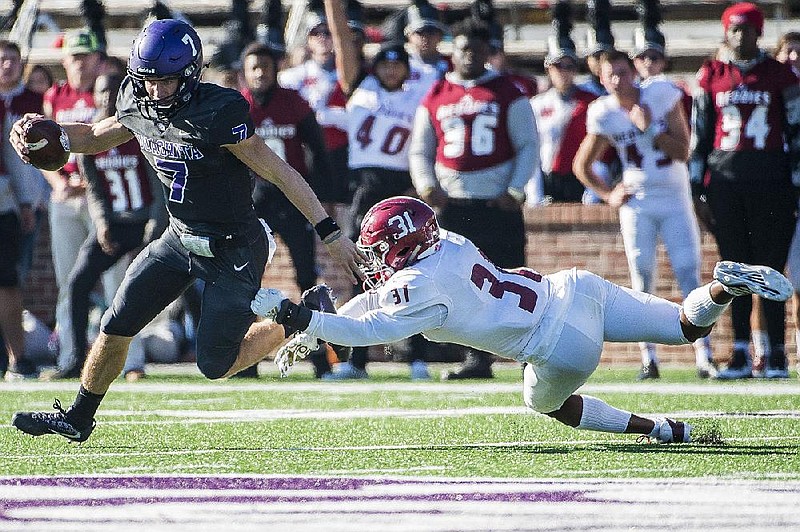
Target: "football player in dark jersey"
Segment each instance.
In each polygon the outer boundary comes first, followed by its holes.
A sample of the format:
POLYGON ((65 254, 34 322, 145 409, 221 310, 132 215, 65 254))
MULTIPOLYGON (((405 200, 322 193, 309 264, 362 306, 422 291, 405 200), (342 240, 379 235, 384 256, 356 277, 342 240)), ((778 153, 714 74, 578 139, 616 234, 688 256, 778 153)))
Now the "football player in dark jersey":
MULTIPOLYGON (((197 333, 197 364, 204 376, 213 379, 226 377, 254 364, 283 341, 284 329, 270 322, 257 322, 249 306, 258 289, 270 253, 269 238, 253 209, 250 170, 276 184, 309 220, 333 257, 351 274, 361 279, 362 253, 341 232, 302 177, 274 153, 255 133, 248 104, 239 92, 199 81, 203 63, 202 43, 194 29, 180 20, 156 20, 145 27, 134 42, 126 76, 117 99, 117 114, 94 124, 63 123, 75 153, 100 153, 136 137, 147 160, 154 167, 161 181, 171 221, 163 235, 145 248, 132 263, 110 309, 104 314, 100 334, 92 347, 82 374, 80 390, 73 405, 65 411, 57 400, 55 413, 24 412, 15 414, 12 424, 30 435, 58 434, 72 441, 86 441, 95 426, 94 415, 109 386, 121 372, 131 338, 199 277, 205 281, 201 319, 197 333)), ((24 134, 26 123, 39 117, 28 114, 14 124, 10 140, 21 157, 27 161, 24 134)))
MULTIPOLYGON (((790 67, 779 62, 757 47, 763 30, 764 16, 756 5, 743 1, 727 8, 721 17, 726 41, 715 58, 707 60, 697 74, 699 89, 694 95, 692 118, 693 150, 690 161, 690 176, 697 194, 705 194, 716 225, 715 235, 721 257, 725 260, 755 262, 783 271, 795 225, 795 196, 791 182, 800 183, 800 87, 790 67)), ((725 380, 752 377, 752 363, 749 350, 752 300, 739 297, 732 305, 734 337, 733 353, 729 365, 717 376, 725 380)), ((788 377, 784 347, 785 325, 785 304, 762 301, 771 347, 765 376, 775 378, 788 377)))

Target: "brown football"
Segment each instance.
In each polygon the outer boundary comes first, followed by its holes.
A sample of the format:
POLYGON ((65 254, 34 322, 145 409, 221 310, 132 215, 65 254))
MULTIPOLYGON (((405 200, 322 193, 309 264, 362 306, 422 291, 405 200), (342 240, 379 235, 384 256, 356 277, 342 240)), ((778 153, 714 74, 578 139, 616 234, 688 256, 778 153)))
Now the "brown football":
POLYGON ((30 122, 25 131, 25 140, 28 150, 28 154, 31 164, 40 169, 54 171, 64 166, 70 157, 70 148, 68 136, 61 126, 54 121, 45 119, 30 122))

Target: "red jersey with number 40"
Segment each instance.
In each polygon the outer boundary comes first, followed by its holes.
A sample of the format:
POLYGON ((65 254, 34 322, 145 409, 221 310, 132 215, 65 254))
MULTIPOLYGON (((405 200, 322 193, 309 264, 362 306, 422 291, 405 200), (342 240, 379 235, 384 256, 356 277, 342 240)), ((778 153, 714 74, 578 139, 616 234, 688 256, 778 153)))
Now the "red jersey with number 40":
POLYGON ((766 58, 745 73, 732 64, 716 60, 710 60, 703 64, 697 75, 699 86, 710 95, 716 114, 714 148, 723 151, 782 151, 784 144, 784 103, 782 93, 788 87, 797 84, 797 78, 789 67, 771 58, 766 58))
POLYGON ((507 128, 508 112, 510 104, 524 95, 507 76, 501 75, 473 85, 461 85, 445 79, 436 82, 421 103, 428 111, 437 139, 436 163, 457 171, 474 171, 496 166, 512 159, 515 155, 507 128))
POLYGON ((135 211, 148 207, 153 203, 154 195, 146 170, 147 161, 141 151, 139 144, 135 139, 131 140, 107 151, 94 155, 94 162, 100 181, 110 201, 113 212, 120 213, 135 211))

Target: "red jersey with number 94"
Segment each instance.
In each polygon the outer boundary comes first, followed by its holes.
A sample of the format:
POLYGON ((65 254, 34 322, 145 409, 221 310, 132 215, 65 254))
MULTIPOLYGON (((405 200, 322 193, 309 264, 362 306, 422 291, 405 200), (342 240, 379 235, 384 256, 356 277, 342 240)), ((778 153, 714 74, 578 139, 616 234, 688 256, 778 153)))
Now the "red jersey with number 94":
POLYGON ((472 171, 481 170, 501 164, 513 158, 514 152, 507 127, 508 111, 512 102, 524 96, 512 81, 506 76, 501 75, 473 85, 458 84, 445 79, 436 82, 421 104, 427 108, 437 139, 436 163, 457 171, 472 171))
POLYGON ((782 151, 784 143, 784 103, 782 93, 786 88, 797 84, 797 78, 789 67, 771 58, 766 58, 744 73, 731 63, 715 60, 708 60, 697 73, 698 85, 710 96, 716 115, 714 148, 723 151, 782 151))

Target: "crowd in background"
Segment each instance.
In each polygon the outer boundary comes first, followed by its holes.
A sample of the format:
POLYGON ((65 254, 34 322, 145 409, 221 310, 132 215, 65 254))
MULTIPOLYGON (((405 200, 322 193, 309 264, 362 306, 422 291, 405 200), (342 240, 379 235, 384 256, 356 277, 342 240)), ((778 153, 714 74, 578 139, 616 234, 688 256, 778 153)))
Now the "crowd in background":
MULTIPOLYGON (((556 2, 545 63, 546 83, 507 68, 502 30, 489 0, 476 0, 457 23, 445 25, 436 7, 418 0, 394 15, 382 28, 378 53, 366 58, 365 45, 376 33, 365 27, 358 2, 327 0, 309 4, 303 47, 285 49, 281 1, 272 2, 253 31, 233 25, 206 72, 205 80, 240 90, 249 103, 257 134, 305 179, 352 239, 373 203, 394 195, 418 196, 436 209, 440 224, 472 239, 495 264, 507 269, 525 265, 524 206, 539 207, 555 202, 606 203, 618 211, 633 289, 653 291, 656 242, 662 238, 683 295, 700 285, 699 225, 707 227, 716 237, 722 258, 788 269, 794 285, 800 287, 800 243, 793 239, 797 214, 795 185, 800 185, 800 142, 795 108, 800 88, 800 33, 787 32, 769 54, 757 47, 764 23, 762 11, 750 3, 737 3, 722 14, 723 46, 701 67, 696 94, 665 76, 668 44, 659 29, 658 2, 642 1, 642 22, 633 50, 616 51, 607 1, 594 2, 588 48, 579 54, 571 37, 572 17, 569 2, 556 2), (625 136, 632 126, 649 134, 646 145, 625 136), (446 38, 453 43, 452 57, 441 55, 439 45, 446 38), (577 81, 582 60, 590 73, 584 82, 577 81)), ((40 171, 19 162, 8 142, 7 127, 24 113, 41 113, 60 122, 93 122, 115 113, 115 96, 126 73, 125 60, 105 54, 105 39, 89 28, 68 32, 62 40, 64 80, 56 80, 44 65, 24 65, 18 44, 0 40, 0 94, 4 102, 2 153, 0 164, 0 300, 0 373, 7 378, 78 378, 91 339, 93 315, 110 302, 134 253, 164 230, 167 215, 159 183, 134 141, 104 153, 73 158, 61 171, 40 171), (57 292, 54 332, 22 309, 22 298, 41 224, 49 222, 57 292), (102 294, 93 290, 102 279, 102 294)), ((718 371, 707 338, 694 342, 698 375, 703 378, 789 377, 785 343, 785 304, 738 297, 733 306, 734 341, 729 366, 718 371)), ((192 360, 193 323, 199 311, 198 289, 192 288, 135 337, 123 374, 128 381, 143 378, 146 363, 192 360)), ((253 192, 255 209, 288 248, 301 292, 319 282, 314 228, 275 186, 259 178, 253 192)), ((368 350, 355 348, 348 361, 335 366, 325 346, 309 356, 317 378, 328 380, 367 378, 368 350)), ((464 348, 462 366, 441 376, 445 379, 492 378, 492 355, 464 348)), ((409 341, 409 371, 412 379, 430 379, 427 363, 443 348, 417 336, 409 341)), ((642 343, 642 379, 660 378, 655 345, 642 343)), ((238 376, 258 376, 255 365, 238 376)), ((155 13, 158 18, 175 17, 176 13, 155 13)))

